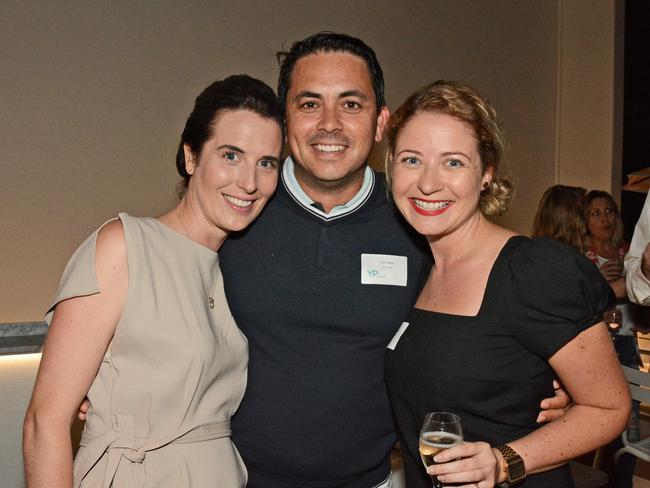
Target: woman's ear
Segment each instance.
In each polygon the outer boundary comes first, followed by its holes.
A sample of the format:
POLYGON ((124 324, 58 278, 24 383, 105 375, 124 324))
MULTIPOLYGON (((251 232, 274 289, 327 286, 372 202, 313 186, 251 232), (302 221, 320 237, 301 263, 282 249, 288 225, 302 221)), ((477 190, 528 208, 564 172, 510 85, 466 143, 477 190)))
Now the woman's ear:
POLYGON ((192 151, 188 145, 184 143, 183 147, 185 164, 185 168, 188 175, 192 175, 194 172, 196 166, 195 157, 192 151))
POLYGON ((490 167, 487 168, 483 174, 481 184, 482 191, 488 188, 492 181, 494 177, 494 168, 490 166, 490 167))

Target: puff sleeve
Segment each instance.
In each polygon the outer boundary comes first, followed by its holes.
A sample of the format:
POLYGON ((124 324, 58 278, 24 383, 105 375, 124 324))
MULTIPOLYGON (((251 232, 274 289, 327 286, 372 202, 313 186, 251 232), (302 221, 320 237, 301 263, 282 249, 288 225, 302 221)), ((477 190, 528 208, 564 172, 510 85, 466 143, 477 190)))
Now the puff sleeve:
POLYGON ((555 240, 544 238, 524 240, 512 257, 508 268, 509 278, 508 289, 511 332, 524 347, 535 354, 547 359, 584 330, 600 322, 604 311, 615 307, 615 297, 610 286, 590 261, 576 250, 555 240))

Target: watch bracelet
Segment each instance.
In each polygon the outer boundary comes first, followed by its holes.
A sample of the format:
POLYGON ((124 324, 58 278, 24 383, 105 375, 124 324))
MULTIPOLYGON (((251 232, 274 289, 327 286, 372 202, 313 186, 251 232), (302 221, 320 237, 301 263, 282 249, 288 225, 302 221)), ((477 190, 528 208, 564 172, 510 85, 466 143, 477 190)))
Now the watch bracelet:
POLYGON ((526 479, 526 472, 525 463, 520 455, 508 444, 503 444, 494 446, 501 454, 505 465, 500 467, 505 471, 506 479, 505 481, 497 485, 498 488, 510 488, 518 485, 526 479), (510 460, 514 458, 518 458, 524 471, 523 477, 518 479, 511 483, 509 480, 510 476, 510 460))

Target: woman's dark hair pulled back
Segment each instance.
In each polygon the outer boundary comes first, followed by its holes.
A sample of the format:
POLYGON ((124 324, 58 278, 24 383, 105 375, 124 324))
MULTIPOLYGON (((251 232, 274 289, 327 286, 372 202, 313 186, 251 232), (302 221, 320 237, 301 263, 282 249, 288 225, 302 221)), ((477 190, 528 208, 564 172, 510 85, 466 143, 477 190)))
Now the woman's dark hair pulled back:
POLYGON ((216 81, 203 90, 196 99, 194 107, 186 122, 179 145, 176 158, 177 171, 183 179, 180 194, 184 194, 191 178, 186 169, 184 149, 184 145, 188 146, 197 159, 201 152, 206 141, 212 136, 212 132, 216 119, 220 112, 239 109, 249 110, 263 117, 276 121, 282 130, 282 109, 274 92, 268 85, 261 81, 246 75, 233 75, 221 80, 216 81))

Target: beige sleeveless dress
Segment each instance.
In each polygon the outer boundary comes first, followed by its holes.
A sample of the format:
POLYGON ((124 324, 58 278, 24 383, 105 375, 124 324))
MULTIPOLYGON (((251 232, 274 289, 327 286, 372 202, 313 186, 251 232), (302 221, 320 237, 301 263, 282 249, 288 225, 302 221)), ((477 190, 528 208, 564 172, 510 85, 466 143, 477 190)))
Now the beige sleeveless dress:
MULTIPOLYGON (((167 227, 154 218, 136 218, 123 213, 119 215, 125 231, 128 266, 128 291, 124 311, 88 395, 91 406, 74 465, 74 487, 155 487, 160 488, 245 487, 247 477, 244 465, 230 438, 230 419, 238 407, 245 389, 248 359, 247 341, 234 322, 226 302, 217 254, 167 227), (214 295, 214 308, 209 308, 206 288, 214 295)), ((65 270, 55 299, 46 319, 51 320, 52 309, 57 303, 68 298, 99 293, 94 268, 97 230, 75 252, 65 270)))

